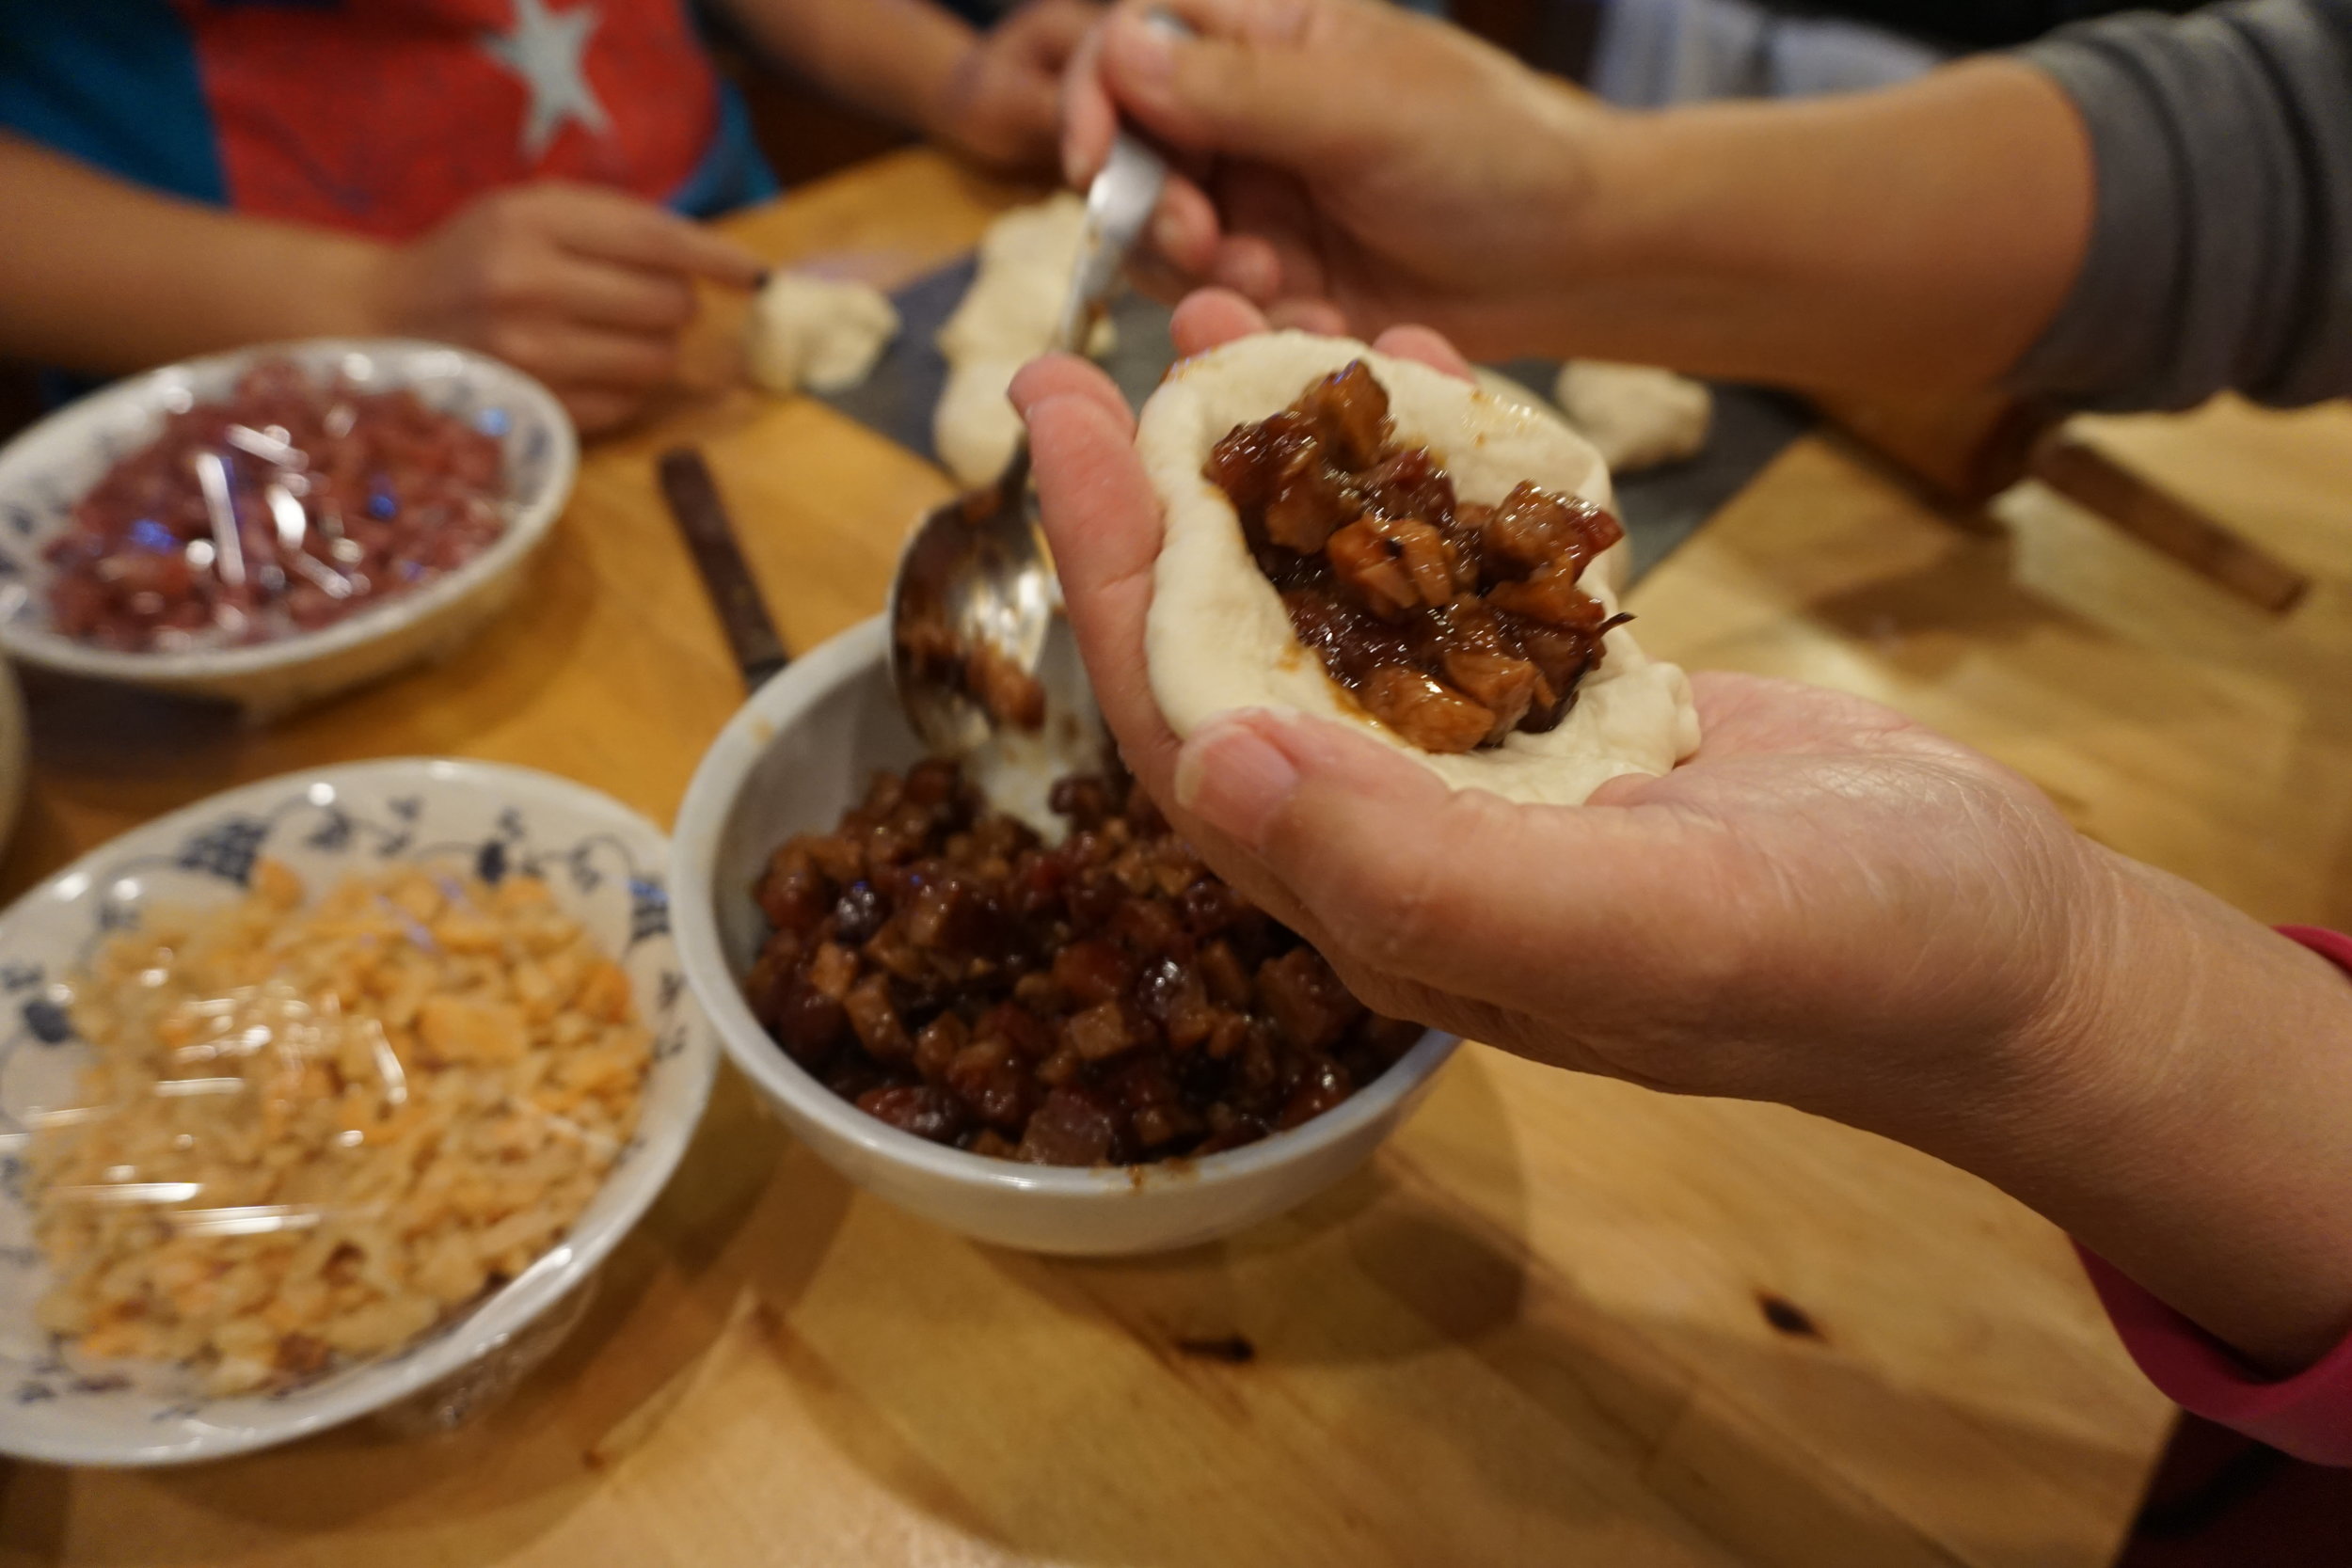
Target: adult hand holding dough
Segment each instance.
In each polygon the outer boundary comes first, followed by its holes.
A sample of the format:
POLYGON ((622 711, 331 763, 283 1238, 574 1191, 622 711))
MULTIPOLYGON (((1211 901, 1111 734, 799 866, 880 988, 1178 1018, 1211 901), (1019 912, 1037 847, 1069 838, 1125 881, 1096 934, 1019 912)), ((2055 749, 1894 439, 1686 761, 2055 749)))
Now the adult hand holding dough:
MULTIPOLYGON (((1661 777, 1620 777, 1601 785, 1585 807, 1516 804, 1484 789, 1452 787, 1417 759, 1335 722, 1259 709, 1207 719, 1180 742, 1156 699, 1145 632, 1163 538, 1162 506, 1134 443, 1134 425, 1107 379, 1073 361, 1052 358, 1025 370, 1013 389, 1029 427, 1043 518, 1096 694, 1130 765, 1218 869, 1309 932, 1367 1003, 1563 1064, 1692 1090, 1785 1099, 1856 1116, 1928 1057, 2033 1033, 2072 956, 2058 895, 2106 882, 2100 858, 2025 781, 1882 708, 1833 693, 1739 676, 1695 676, 1704 741, 1693 759, 1661 777), (1891 979, 1929 942, 1942 942, 1971 981, 1891 979), (2011 953, 2018 931, 2044 936, 2027 958, 2011 953), (1892 886, 1917 890, 1911 909, 1888 907, 1892 886), (1979 951, 1938 932, 1985 931, 1979 951)), ((1179 351, 1195 355, 1262 323, 1233 295, 1189 300, 1176 320, 1179 351)), ((1431 333, 1400 327, 1375 346, 1463 373, 1461 362, 1431 333)))
MULTIPOLYGON (((2233 1342, 2279 1360, 2323 1343, 2344 1266, 2338 1231, 2296 1216, 2335 1214, 2336 1119, 2279 1114, 2279 1103, 2340 1104, 2341 1065, 2307 1045, 2343 1017, 2342 979, 2328 966, 2193 888, 2081 839, 2031 784, 1986 758, 1858 698, 1750 676, 1701 673, 1693 681, 1705 738, 1695 757, 1663 776, 1611 779, 1582 807, 1517 804, 1481 789, 1454 789, 1414 759, 1329 721, 1249 711, 1212 720, 1180 742, 1154 702, 1144 641, 1161 541, 1161 509, 1115 388, 1090 366, 1057 357, 1027 367, 1012 388, 1030 432, 1043 518, 1096 694, 1130 765, 1213 866, 1316 942, 1366 1003, 1557 1065, 1690 1093, 1778 1100, 1913 1143, 2003 1185, 2233 1342)), ((1234 295, 1192 298, 1174 323, 1179 351, 1193 355, 1264 325, 1234 295)), ((1463 372, 1467 367, 1427 331, 1399 327, 1375 346, 1463 372)))

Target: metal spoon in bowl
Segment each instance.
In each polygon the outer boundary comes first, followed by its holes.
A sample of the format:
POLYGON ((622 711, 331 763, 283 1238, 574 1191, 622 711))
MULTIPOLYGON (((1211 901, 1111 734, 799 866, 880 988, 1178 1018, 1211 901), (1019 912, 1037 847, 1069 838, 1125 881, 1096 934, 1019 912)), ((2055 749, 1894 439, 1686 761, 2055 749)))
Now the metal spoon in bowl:
MULTIPOLYGON (((1025 434, 998 480, 946 501, 918 521, 900 556, 888 600, 891 674, 901 708, 916 735, 934 754, 963 758, 1008 730, 1038 731, 1047 715, 1092 714, 1091 697, 1060 613, 1060 593, 1036 521, 1025 434)), ((1168 169, 1159 154, 1123 128, 1115 137, 1108 160, 1089 189, 1085 232, 1069 295, 1050 348, 1078 354, 1106 309, 1122 263, 1155 207, 1168 169)), ((1064 770, 1092 768, 1098 760, 1091 724, 1058 721, 1041 732, 1042 745, 1064 770)), ((1154 24, 1182 26, 1163 14, 1154 24)))

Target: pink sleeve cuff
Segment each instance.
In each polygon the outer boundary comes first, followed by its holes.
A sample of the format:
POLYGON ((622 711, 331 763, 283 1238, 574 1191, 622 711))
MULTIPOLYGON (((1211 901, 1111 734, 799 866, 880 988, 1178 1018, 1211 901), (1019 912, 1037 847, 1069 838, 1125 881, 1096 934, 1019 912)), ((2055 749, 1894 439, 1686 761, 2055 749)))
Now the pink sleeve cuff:
MULTIPOLYGON (((2078 1247, 2093 1286, 2128 1350, 2152 1382, 2183 1407, 2310 1462, 2352 1466, 2352 1338, 2305 1371, 2284 1380, 2265 1381, 2247 1369, 2227 1347, 2137 1286, 2102 1259, 2078 1247)), ((2280 930, 2352 973, 2352 937, 2313 927, 2280 927, 2280 930)))

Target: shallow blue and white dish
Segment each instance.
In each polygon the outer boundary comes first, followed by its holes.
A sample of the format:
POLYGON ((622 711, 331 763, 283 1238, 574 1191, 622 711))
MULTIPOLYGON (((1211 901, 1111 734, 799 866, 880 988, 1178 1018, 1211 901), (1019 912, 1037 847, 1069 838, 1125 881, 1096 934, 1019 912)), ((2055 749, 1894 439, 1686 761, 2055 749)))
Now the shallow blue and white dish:
POLYGON ((596 790, 532 770, 472 762, 409 759, 346 765, 294 773, 227 792, 124 834, 39 886, 0 915, 0 1453, 56 1463, 118 1465, 173 1464, 255 1449, 320 1431, 427 1389, 510 1344, 585 1280, 653 1201, 682 1156, 708 1096, 718 1057, 716 1042, 684 981, 671 933, 667 841, 650 822, 596 790), (237 901, 261 856, 285 863, 315 895, 342 876, 402 862, 443 864, 489 877, 532 872, 628 975, 639 1015, 656 1039, 638 1132, 571 1232, 526 1272, 397 1354, 269 1395, 202 1399, 184 1371, 87 1363, 35 1326, 34 1307, 47 1282, 25 1202, 26 1120, 44 1107, 69 1102, 83 1055, 62 1004, 62 979, 152 903, 199 907, 237 901))
POLYGON ((56 411, 0 449, 0 646, 22 663, 71 674, 233 702, 257 718, 273 717, 454 649, 512 600, 531 554, 543 543, 569 496, 579 462, 577 434, 560 404, 540 382, 501 362, 455 346, 421 341, 318 339, 262 345, 183 362, 119 380, 56 411), (116 462, 154 438, 167 414, 229 396, 247 368, 263 359, 288 359, 318 377, 340 375, 367 390, 412 389, 429 406, 475 423, 501 440, 505 461, 507 527, 483 554, 414 592, 389 596, 328 626, 248 645, 137 652, 103 648, 65 636, 50 625, 46 546, 69 528, 73 506, 116 462))

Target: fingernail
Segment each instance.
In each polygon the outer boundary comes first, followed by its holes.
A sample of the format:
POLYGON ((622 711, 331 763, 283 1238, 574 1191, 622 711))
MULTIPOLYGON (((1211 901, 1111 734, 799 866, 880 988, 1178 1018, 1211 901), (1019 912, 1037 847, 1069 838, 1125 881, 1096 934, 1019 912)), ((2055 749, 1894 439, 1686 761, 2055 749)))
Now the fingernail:
POLYGON ((1155 35, 1170 40, 1189 40, 1197 36, 1189 24, 1166 7, 1152 7, 1147 13, 1144 20, 1144 26, 1155 35))
POLYGON ((1064 394, 1050 392, 1041 393, 1033 389, 1035 384, 1027 372, 1039 361, 1033 360, 1024 365, 1008 386, 1007 400, 1025 421, 1029 421, 1040 407, 1064 394))
POLYGON ((1175 34, 1147 19, 1139 21, 1124 16, 1115 23, 1105 40, 1105 50, 1116 55, 1123 75, 1129 78, 1131 85, 1166 83, 1173 74, 1175 34))
POLYGON ((1261 848, 1277 813, 1299 786, 1300 773, 1287 755, 1264 736, 1251 719, 1273 720, 1263 709, 1218 716, 1186 741, 1179 754, 1174 780, 1178 805, 1249 848, 1261 848))

